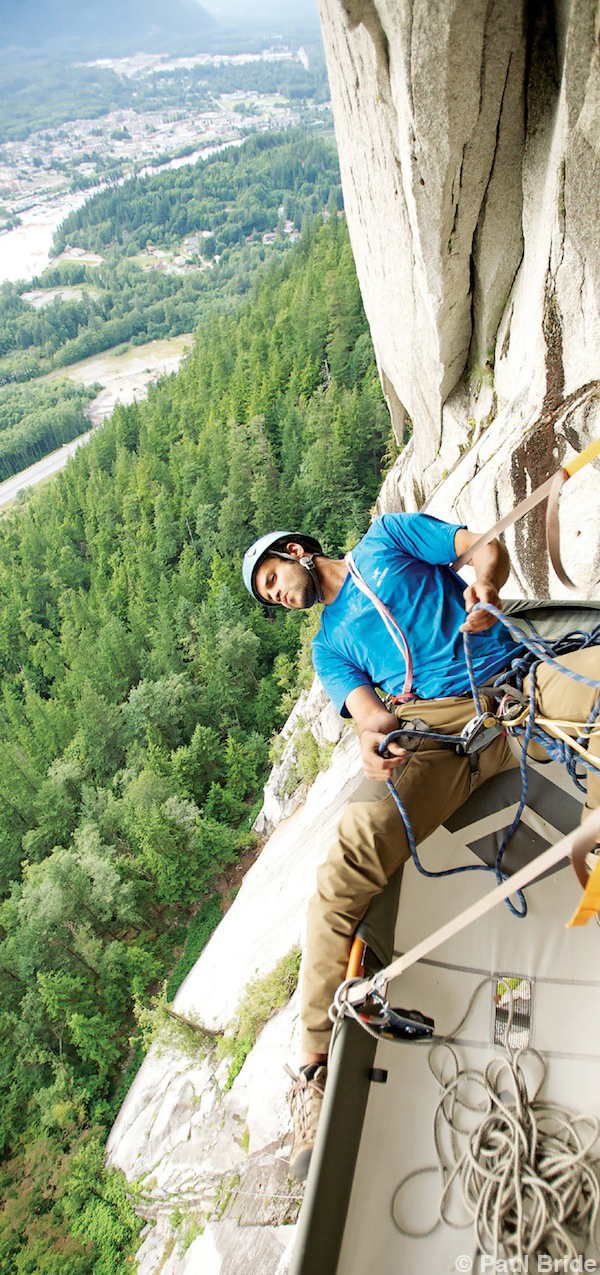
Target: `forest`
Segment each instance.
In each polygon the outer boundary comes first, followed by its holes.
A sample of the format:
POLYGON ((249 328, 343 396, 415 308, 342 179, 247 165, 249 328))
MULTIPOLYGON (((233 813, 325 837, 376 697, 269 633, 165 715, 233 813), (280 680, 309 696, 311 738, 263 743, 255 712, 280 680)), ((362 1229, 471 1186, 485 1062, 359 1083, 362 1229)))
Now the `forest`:
MULTIPOLYGON (((341 203, 338 162, 330 137, 292 129, 286 134, 262 134, 197 164, 166 173, 135 179, 96 195, 61 225, 54 248, 58 253, 66 242, 99 251, 104 260, 98 268, 75 262, 54 264, 28 287, 46 289, 79 287, 77 299, 60 299, 36 309, 22 297, 23 283, 0 284, 0 388, 0 429, 3 418, 3 401, 14 383, 27 382, 105 350, 193 331, 210 308, 234 309, 272 258, 282 257, 291 246, 282 226, 288 216, 299 225, 313 212, 327 208, 334 216, 341 203), (148 268, 150 261, 134 256, 150 242, 177 254, 183 238, 198 231, 197 247, 182 248, 188 265, 181 274, 148 268), (267 227, 275 230, 274 242, 263 244, 262 233, 267 227)), ((75 399, 63 391, 61 412, 46 415, 47 429, 41 422, 47 402, 43 391, 32 386, 15 438, 0 439, 0 478, 5 478, 73 436, 75 399)))
POLYGON ((36 310, 20 297, 24 284, 0 284, 0 383, 30 379, 57 366, 63 366, 128 340, 142 341, 193 329, 207 297, 231 297, 248 292, 253 272, 261 269, 269 254, 284 251, 288 246, 278 209, 301 225, 304 217, 332 202, 336 209, 341 203, 337 156, 331 138, 293 130, 285 134, 264 134, 200 162, 174 171, 137 178, 99 193, 61 224, 53 246, 56 255, 69 243, 102 253, 101 268, 62 262, 31 281, 30 288, 45 288, 86 283, 102 293, 72 301, 64 301, 36 310), (151 270, 129 257, 148 245, 175 247, 194 230, 212 232, 199 246, 204 258, 220 256, 214 268, 201 270, 197 253, 188 253, 188 265, 198 267, 182 274, 151 270), (274 243, 264 246, 261 233, 268 227, 278 232, 274 243), (248 205, 247 188, 254 190, 248 205))
POLYGON ((0 132, 0 143, 24 139, 37 130, 46 130, 78 118, 94 118, 131 105, 132 87, 130 83, 106 68, 65 67, 59 63, 42 61, 37 58, 27 58, 22 57, 0 58, 0 101, 2 105, 0 132))
POLYGON ((28 467, 50 452, 84 433, 91 425, 84 411, 99 390, 98 386, 81 386, 63 381, 35 386, 8 385, 0 395, 0 482, 28 467))
POLYGON ((314 531, 329 552, 340 553, 361 536, 393 446, 344 220, 312 218, 298 243, 257 280, 237 313, 215 312, 199 326, 192 354, 178 375, 161 381, 144 404, 119 408, 57 478, 0 522, 0 659, 4 670, 0 703, 0 970, 2 1031, 0 1133, 3 1209, 0 1215, 0 1270, 26 1275, 111 1275, 129 1269, 140 1229, 119 1175, 102 1167, 104 1139, 144 1052, 132 1016, 167 980, 171 998, 218 918, 216 879, 253 841, 252 825, 268 772, 269 742, 281 727, 298 684, 297 663, 313 617, 273 615, 252 603, 241 584, 240 559, 247 544, 273 525, 314 531))
MULTIPOLYGON (((203 283, 200 271, 172 276, 118 262, 104 265, 100 274, 89 269, 65 275, 70 280, 80 273, 95 291, 76 300, 58 300, 37 310, 19 296, 24 284, 0 284, 0 385, 32 381, 53 369, 64 367, 105 350, 129 343, 138 344, 157 338, 192 331, 198 319, 199 300, 211 289, 203 283)), ((32 281, 32 287, 58 277, 62 287, 66 280, 52 274, 32 281)))
POLYGON ((222 93, 238 91, 258 92, 268 94, 278 93, 290 100, 320 103, 329 100, 329 89, 325 61, 322 51, 316 40, 306 40, 306 32, 303 37, 310 53, 308 70, 301 62, 293 60, 281 60, 239 65, 235 64, 199 65, 186 71, 157 72, 154 78, 166 89, 167 85, 177 103, 195 101, 196 94, 203 93, 211 100, 222 93))
POLYGON ((284 217, 301 223, 303 215, 324 208, 333 190, 338 206, 342 207, 338 162, 333 140, 298 129, 283 133, 259 133, 247 139, 243 145, 232 147, 195 164, 166 172, 133 178, 125 186, 108 187, 62 221, 52 246, 55 254, 62 252, 67 243, 104 254, 107 248, 129 257, 144 248, 149 240, 156 245, 172 246, 194 232, 210 232, 214 241, 210 245, 211 255, 220 254, 247 237, 277 228, 282 205, 284 217))

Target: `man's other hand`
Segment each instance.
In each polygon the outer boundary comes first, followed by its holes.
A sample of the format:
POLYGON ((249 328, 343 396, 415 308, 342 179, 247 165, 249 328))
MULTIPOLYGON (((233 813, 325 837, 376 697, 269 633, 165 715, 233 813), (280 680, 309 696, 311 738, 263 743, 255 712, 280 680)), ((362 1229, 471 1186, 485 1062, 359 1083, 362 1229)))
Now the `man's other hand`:
POLYGON ((384 781, 390 778, 393 772, 405 759, 406 751, 393 741, 389 747, 390 757, 379 756, 378 748, 387 735, 399 728, 398 720, 394 714, 389 712, 370 686, 363 685, 350 692, 345 704, 357 724, 364 772, 367 778, 380 781, 384 781))
MULTIPOLYGON (((495 539, 473 554, 470 564, 475 568, 476 580, 465 589, 463 595, 467 617, 460 629, 461 632, 480 633, 490 628, 497 622, 495 617, 488 612, 483 610, 472 613, 477 602, 489 602, 498 609, 502 609, 498 591, 507 582, 510 566, 508 554, 504 545, 499 540, 495 539)), ((455 534, 454 549, 458 558, 468 551, 477 541, 479 534, 460 527, 455 534)))
MULTIPOLYGON (((368 779, 383 781, 390 779, 394 771, 406 758, 406 750, 393 741, 389 743, 387 750, 391 756, 383 756, 379 754, 378 749, 387 734, 365 729, 360 736, 360 743, 364 773, 368 779)), ((398 728, 398 722, 394 720, 394 724, 390 726, 390 731, 398 728)))

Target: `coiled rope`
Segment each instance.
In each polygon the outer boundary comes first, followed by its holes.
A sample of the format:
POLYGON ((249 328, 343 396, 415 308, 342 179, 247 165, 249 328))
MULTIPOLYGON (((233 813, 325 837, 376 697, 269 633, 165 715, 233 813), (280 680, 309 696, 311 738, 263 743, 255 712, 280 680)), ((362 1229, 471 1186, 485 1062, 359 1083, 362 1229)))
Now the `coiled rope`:
MULTIPOLYGON (((425 877, 443 877, 471 871, 493 872, 499 885, 509 876, 502 868, 503 857, 520 821, 528 794, 527 750, 531 741, 542 744, 549 758, 563 763, 579 789, 585 791, 581 771, 595 768, 597 763, 583 754, 583 747, 600 712, 600 697, 576 741, 578 747, 572 747, 567 738, 556 738, 536 724, 535 687, 535 671, 541 662, 546 662, 568 677, 599 690, 600 683, 568 668, 558 660, 557 656, 600 644, 600 624, 589 634, 574 632, 551 644, 533 631, 527 636, 502 612, 492 604, 480 602, 473 607, 471 614, 484 608, 503 624, 518 643, 527 647, 527 654, 512 661, 508 674, 504 672, 497 677, 494 685, 504 683, 510 676, 521 693, 525 678, 529 676, 529 703, 525 726, 506 723, 507 732, 521 740, 520 772, 521 776, 521 794, 516 814, 499 847, 493 866, 485 864, 470 864, 437 871, 426 869, 420 860, 409 815, 391 779, 386 782, 403 821, 412 858, 417 870, 425 877)), ((477 715, 481 713, 481 703, 473 669, 471 650, 471 636, 466 631, 463 635, 465 658, 471 691, 477 715)), ((521 920, 527 913, 527 904, 522 891, 516 891, 519 909, 508 899, 504 900, 510 911, 521 920)), ((436 732, 426 731, 426 737, 449 744, 453 740, 436 732)), ((392 732, 382 741, 379 751, 383 753, 390 741, 403 732, 392 732)))
POLYGON ((596 1116, 576 1114, 538 1096, 546 1079, 546 1064, 538 1051, 528 1048, 514 1051, 509 1044, 515 996, 508 979, 503 980, 512 1000, 503 1042, 507 1057, 494 1057, 483 1072, 473 1068, 461 1070, 455 1049, 449 1043, 466 1021, 478 992, 493 980, 486 978, 478 985, 460 1024, 446 1038, 436 1039, 427 1056, 430 1069, 441 1090, 434 1118, 434 1136, 437 1164, 412 1171, 396 1186, 391 1203, 392 1223, 403 1236, 428 1237, 442 1222, 458 1230, 474 1226, 480 1253, 493 1258, 495 1266, 501 1256, 519 1263, 515 1269, 526 1270, 525 1256, 543 1253, 568 1262, 583 1255, 595 1236, 600 1207, 599 1159, 590 1155, 600 1135, 600 1122, 596 1116), (439 1172, 442 1188, 438 1214, 431 1228, 416 1230, 400 1219, 400 1194, 415 1177, 439 1172), (540 1077, 530 1095, 521 1063, 526 1054, 537 1061, 540 1077), (464 1219, 457 1221, 448 1215, 459 1188, 464 1219))

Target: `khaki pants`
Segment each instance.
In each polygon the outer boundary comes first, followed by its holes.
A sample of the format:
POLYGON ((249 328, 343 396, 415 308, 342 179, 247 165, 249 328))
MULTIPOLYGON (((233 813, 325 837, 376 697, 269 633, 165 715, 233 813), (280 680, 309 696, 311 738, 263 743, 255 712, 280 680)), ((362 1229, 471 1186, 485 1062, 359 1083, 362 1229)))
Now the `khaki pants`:
MULTIPOLYGON (((341 819, 335 844, 317 874, 317 893, 309 902, 302 1007, 302 1050, 311 1053, 327 1053, 331 1030, 327 1011, 339 984, 343 981, 351 940, 372 899, 383 890, 393 873, 410 855, 404 825, 386 783, 364 781, 341 819)), ((490 777, 518 765, 505 737, 500 736, 479 755, 479 772, 473 776, 468 760, 441 745, 424 740, 395 773, 394 783, 409 816, 418 845, 466 801, 471 792, 490 777)), ((585 722, 592 711, 598 692, 542 663, 536 672, 536 701, 539 713, 547 717, 585 722)), ((403 705, 397 711, 404 721, 419 718, 443 733, 458 734, 474 714, 473 701, 469 695, 403 705)), ((585 675, 600 681, 600 648, 596 647, 564 657, 561 662, 585 675)), ((591 771, 588 780, 588 796, 583 818, 600 803, 600 771, 591 771)), ((600 758, 600 735, 590 740, 589 753, 600 758)))

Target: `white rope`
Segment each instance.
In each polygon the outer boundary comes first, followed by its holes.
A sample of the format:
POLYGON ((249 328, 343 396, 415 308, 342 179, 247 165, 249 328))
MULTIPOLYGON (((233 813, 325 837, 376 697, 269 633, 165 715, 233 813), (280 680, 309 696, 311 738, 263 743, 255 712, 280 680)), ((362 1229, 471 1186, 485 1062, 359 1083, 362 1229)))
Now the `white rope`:
POLYGON ((346 980, 338 987, 334 999, 328 1010, 328 1016, 333 1025, 328 1054, 328 1058, 331 1059, 336 1038, 341 1026, 343 1018, 351 1018, 361 1029, 378 1042, 381 1038, 381 1032, 369 1026, 359 1012, 346 998, 348 988, 362 980, 355 978, 346 980))
POLYGON ((600 1122, 596 1116, 575 1114, 539 1097, 547 1072, 542 1056, 533 1049, 512 1050, 508 1043, 514 1004, 513 990, 504 1039, 507 1057, 494 1057, 483 1072, 473 1069, 461 1070, 456 1052, 448 1042, 465 1022, 477 994, 491 980, 486 979, 477 987, 459 1027, 442 1041, 436 1041, 428 1055, 429 1067, 441 1090, 434 1118, 434 1139, 438 1164, 413 1171, 399 1183, 392 1198, 391 1212, 394 1225, 404 1235, 421 1238, 430 1234, 443 1222, 457 1230, 474 1226, 480 1252, 498 1262, 501 1257, 518 1262, 517 1269, 526 1269, 525 1256, 543 1254, 569 1262, 581 1256, 594 1239, 600 1207, 599 1160, 590 1155, 600 1135, 600 1122), (399 1219, 398 1197, 406 1185, 420 1175, 439 1172, 442 1186, 437 1219, 428 1230, 415 1230, 399 1219), (526 1054, 537 1061, 541 1077, 530 1095, 520 1061, 526 1054), (449 1216, 452 1198, 459 1190, 464 1218, 458 1221, 449 1216))

